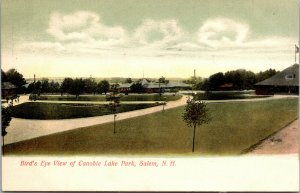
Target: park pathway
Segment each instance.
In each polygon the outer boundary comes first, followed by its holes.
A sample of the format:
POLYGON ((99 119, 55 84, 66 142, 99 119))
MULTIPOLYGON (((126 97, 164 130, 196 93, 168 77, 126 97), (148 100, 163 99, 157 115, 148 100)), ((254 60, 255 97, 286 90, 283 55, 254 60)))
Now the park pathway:
POLYGON ((249 153, 252 154, 291 154, 295 153, 295 154, 299 152, 299 146, 298 142, 299 138, 298 136, 299 120, 297 119, 281 130, 275 134, 269 137, 260 143, 255 146, 249 153))
MULTIPOLYGON (((8 133, 5 137, 5 144, 8 144, 30 139, 59 132, 61 132, 83 127, 91 126, 94 125, 108 123, 113 121, 113 115, 105 115, 103 116, 99 116, 84 118, 69 119, 55 120, 37 120, 16 118, 12 118, 10 125, 6 130, 8 133)), ((150 114, 157 112, 162 111, 163 107, 161 106, 154 107, 121 113, 117 114, 117 120, 122 120, 126 119, 145 115, 150 114)), ((171 101, 166 104, 165 109, 169 109, 185 105, 187 100, 187 96, 183 96, 182 98, 176 101, 171 101)))
MULTIPOLYGON (((108 123, 113 121, 113 115, 103 115, 105 116, 100 116, 84 118, 69 119, 55 120, 37 120, 16 118, 12 118, 10 125, 6 130, 8 133, 5 137, 5 144, 9 144, 38 137, 56 133, 89 126, 101 124, 108 123)), ((135 117, 142 116, 153 113, 162 111, 162 105, 154 107, 121 113, 117 114, 117 121, 135 117)), ((216 100, 206 101, 204 102, 211 103, 235 102, 248 101, 257 101, 278 99, 282 98, 295 97, 299 96, 283 95, 275 95, 275 96, 264 98, 241 99, 229 100, 216 100)), ((182 98, 176 101, 169 101, 165 107, 166 110, 169 109, 185 105, 188 98, 185 94, 182 98)), ((28 102, 28 96, 21 96, 19 104, 28 102)))

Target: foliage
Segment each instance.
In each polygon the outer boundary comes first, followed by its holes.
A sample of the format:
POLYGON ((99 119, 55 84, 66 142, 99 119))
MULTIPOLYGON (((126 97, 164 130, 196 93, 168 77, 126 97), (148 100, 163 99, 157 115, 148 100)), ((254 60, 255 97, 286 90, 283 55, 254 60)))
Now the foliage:
POLYGON ((193 85, 193 89, 200 90, 213 91, 222 90, 221 86, 225 84, 228 84, 233 85, 228 88, 225 89, 230 90, 245 90, 254 89, 254 84, 261 81, 266 79, 276 74, 276 70, 272 69, 267 70, 263 72, 260 72, 256 74, 254 72, 245 70, 243 69, 237 69, 239 70, 235 70, 224 72, 226 73, 219 72, 212 75, 208 78, 203 79, 199 78, 198 77, 195 81, 192 76, 192 78, 183 82, 188 83, 194 84, 193 85))
POLYGON ((89 79, 84 79, 84 83, 85 85, 84 89, 85 93, 94 93, 94 95, 97 91, 97 84, 94 78, 87 78, 89 79))
POLYGON ((193 126, 193 141, 192 152, 194 152, 195 142, 195 134, 196 126, 208 123, 210 121, 208 113, 208 110, 205 103, 201 101, 197 101, 193 99, 188 99, 187 101, 187 105, 186 105, 184 114, 183 115, 183 119, 187 124, 189 127, 193 126))
POLYGON ((7 107, 1 106, 1 112, 2 128, 2 135, 3 137, 7 134, 6 129, 9 125, 12 118, 11 119, 12 113, 12 106, 10 103, 7 107))
POLYGON ((160 77, 158 80, 159 84, 160 83, 166 84, 169 83, 169 79, 168 81, 165 77, 160 77))
POLYGON ((7 77, 5 72, 1 69, 1 82, 6 82, 7 81, 7 77))
POLYGON ((189 126, 195 126, 205 124, 207 124, 210 120, 206 103, 201 101, 197 101, 193 99, 188 99, 187 104, 185 108, 185 111, 183 115, 183 119, 187 124, 189 126))
POLYGON ((22 74, 20 73, 15 69, 11 69, 7 71, 6 74, 7 81, 8 81, 17 86, 18 87, 20 87, 26 84, 26 83, 25 79, 24 79, 22 74))
POLYGON ((108 81, 107 80, 103 80, 99 82, 97 86, 97 89, 99 93, 105 93, 105 94, 109 91, 110 85, 108 81))
POLYGON ((137 83, 133 83, 130 88, 131 92, 136 93, 143 93, 145 90, 141 83, 139 82, 135 82, 137 83))
POLYGON ((67 93, 70 92, 72 84, 73 84, 73 79, 71 78, 64 78, 64 79, 61 85, 61 93, 63 96, 63 93, 67 93))
POLYGON ((125 83, 132 83, 133 82, 131 78, 126 78, 125 83))
POLYGON ((70 92, 69 90, 70 94, 73 94, 77 96, 75 97, 77 97, 84 92, 85 84, 84 80, 81 77, 80 79, 76 78, 77 79, 74 79, 71 85, 70 92))

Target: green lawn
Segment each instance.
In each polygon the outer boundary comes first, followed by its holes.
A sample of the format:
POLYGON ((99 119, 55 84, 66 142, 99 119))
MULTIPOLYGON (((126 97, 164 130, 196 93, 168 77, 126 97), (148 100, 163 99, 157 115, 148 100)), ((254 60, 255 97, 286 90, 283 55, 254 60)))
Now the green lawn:
MULTIPOLYGON (((4 146, 4 150, 5 154, 44 154, 53 155, 100 154, 104 155, 111 154, 125 154, 136 155, 151 154, 165 155, 169 154, 174 155, 192 155, 192 128, 187 127, 181 118, 185 107, 177 108, 149 115, 125 120, 117 122, 117 133, 113 135, 113 125, 112 123, 88 127, 42 137, 4 146)), ((279 99, 276 100, 249 102, 215 103, 208 104, 212 120, 209 124, 197 128, 195 144, 195 151, 194 155, 236 155, 261 140, 279 130, 298 117, 298 99, 279 99)))
MULTIPOLYGON (((60 104, 52 103, 43 103, 27 102, 29 103, 24 103, 13 107, 13 117, 31 119, 40 119, 44 120, 53 119, 64 119, 77 118, 88 117, 99 116, 103 115, 112 114, 112 112, 108 105, 104 104, 99 105, 93 104, 70 104, 64 103, 60 104)), ((130 111, 147 108, 159 105, 154 103, 152 104, 123 104, 117 107, 117 113, 130 111)))
MULTIPOLYGON (((159 96, 159 94, 130 94, 128 95, 124 95, 121 97, 121 101, 161 101, 165 99, 167 101, 174 101, 179 99, 183 96, 178 94, 174 96, 175 95, 162 95, 162 97, 159 96)), ((38 99, 42 100, 46 100, 65 101, 106 101, 106 96, 104 95, 97 95, 83 96, 79 96, 77 99, 76 97, 72 95, 68 96, 53 96, 49 95, 47 96, 42 96, 38 99)))

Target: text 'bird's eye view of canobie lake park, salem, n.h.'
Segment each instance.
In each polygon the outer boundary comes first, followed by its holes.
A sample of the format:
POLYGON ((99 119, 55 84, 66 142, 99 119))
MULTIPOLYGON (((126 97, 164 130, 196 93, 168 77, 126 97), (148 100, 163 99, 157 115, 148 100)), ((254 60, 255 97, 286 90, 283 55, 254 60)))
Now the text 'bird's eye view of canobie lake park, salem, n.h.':
POLYGON ((219 5, 216 0, 210 1, 178 0, 172 1, 137 1, 133 0, 93 1, 45 1, 35 0, 25 1, 2 1, 1 99, 3 156, 44 155, 132 155, 219 156, 294 154, 298 153, 299 50, 298 29, 298 7, 294 5, 297 1, 271 3, 271 1, 224 1, 219 5))

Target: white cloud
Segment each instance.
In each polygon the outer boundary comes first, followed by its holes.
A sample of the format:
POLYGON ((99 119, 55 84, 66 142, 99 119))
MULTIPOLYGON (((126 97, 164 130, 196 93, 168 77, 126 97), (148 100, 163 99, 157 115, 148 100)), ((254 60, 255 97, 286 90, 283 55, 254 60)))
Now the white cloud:
POLYGON ((57 52, 64 51, 65 49, 65 47, 61 44, 57 42, 28 42, 24 43, 23 43, 19 45, 18 45, 17 49, 22 50, 30 50, 31 52, 34 51, 59 51, 57 52))
POLYGON ((81 41, 89 43, 93 42, 101 45, 103 44, 107 46, 110 45, 115 45, 124 43, 126 41, 127 37, 126 31, 120 26, 107 26, 102 23, 100 18, 98 14, 92 12, 84 11, 79 11, 71 14, 52 13, 50 17, 49 26, 47 30, 48 33, 56 38, 60 41, 81 41))
POLYGON ((144 45, 151 45, 153 46, 158 45, 162 45, 176 41, 182 38, 184 33, 183 31, 176 20, 165 20, 157 21, 150 19, 146 19, 135 31, 134 36, 136 40, 140 43, 144 45))
POLYGON ((199 42, 212 47, 216 47, 233 46, 239 45, 244 42, 247 38, 249 34, 249 28, 248 24, 243 23, 235 21, 231 19, 225 18, 215 18, 213 19, 208 19, 200 28, 198 32, 198 40, 199 42))

